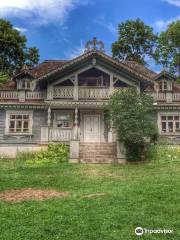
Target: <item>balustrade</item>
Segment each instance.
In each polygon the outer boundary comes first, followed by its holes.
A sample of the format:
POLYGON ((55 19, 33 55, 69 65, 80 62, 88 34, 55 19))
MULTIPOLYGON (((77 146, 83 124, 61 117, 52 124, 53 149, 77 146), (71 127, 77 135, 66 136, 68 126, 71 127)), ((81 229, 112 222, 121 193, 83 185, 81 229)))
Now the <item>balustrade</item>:
POLYGON ((70 141, 71 139, 72 131, 71 129, 67 129, 53 128, 53 127, 49 129, 49 140, 50 142, 57 141, 70 141))

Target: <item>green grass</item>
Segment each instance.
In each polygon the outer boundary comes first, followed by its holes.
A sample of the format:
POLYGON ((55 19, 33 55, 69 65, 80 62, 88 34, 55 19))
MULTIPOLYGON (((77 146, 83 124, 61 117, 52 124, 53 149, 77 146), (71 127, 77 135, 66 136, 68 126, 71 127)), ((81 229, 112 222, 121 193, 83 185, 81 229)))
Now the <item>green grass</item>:
POLYGON ((160 239, 180 239, 180 159, 176 158, 167 159, 159 157, 158 161, 154 159, 151 163, 141 164, 130 164, 125 166, 72 164, 64 163, 48 166, 33 167, 26 165, 24 161, 14 161, 0 160, 0 190, 27 188, 43 188, 54 189, 60 191, 69 191, 70 195, 65 198, 58 198, 45 201, 30 201, 18 203, 9 203, 0 201, 0 240, 54 240, 58 239, 63 240, 103 240, 160 239), (159 234, 148 234, 138 237, 134 234, 134 229, 138 226, 150 229, 172 229, 175 233, 167 235, 159 234), (93 194, 95 193, 104 193, 105 195, 87 197, 88 194, 93 194))

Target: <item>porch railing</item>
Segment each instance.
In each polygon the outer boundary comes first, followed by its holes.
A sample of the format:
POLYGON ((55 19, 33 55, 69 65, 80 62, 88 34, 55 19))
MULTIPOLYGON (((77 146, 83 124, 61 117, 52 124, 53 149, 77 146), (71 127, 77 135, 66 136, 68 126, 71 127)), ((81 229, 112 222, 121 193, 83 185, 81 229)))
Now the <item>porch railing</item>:
POLYGON ((77 91, 78 92, 76 92, 73 87, 55 87, 53 96, 56 100, 56 98, 63 99, 74 99, 74 91, 78 95, 76 96, 80 99, 108 99, 109 97, 109 88, 101 88, 79 87, 77 91))
POLYGON ((55 86, 54 91, 53 97, 56 98, 60 98, 64 99, 68 98, 69 99, 73 99, 74 97, 74 88, 72 87, 56 87, 55 86))
POLYGON ((19 98, 18 91, 0 91, 0 99, 8 99, 6 100, 13 99, 14 100, 19 98))
POLYGON ((72 134, 72 130, 70 129, 65 129, 55 128, 51 127, 53 128, 49 128, 49 140, 50 142, 63 141, 70 141, 71 139, 72 134))
POLYGON ((109 88, 79 88, 79 99, 108 99, 109 97, 109 88))
POLYGON ((5 90, 1 90, 0 93, 0 99, 9 100, 20 100, 22 103, 22 101, 31 100, 41 100, 45 99, 45 92, 41 91, 13 91, 5 90))
POLYGON ((166 93, 153 93, 151 94, 152 96, 155 101, 160 101, 169 103, 174 102, 180 102, 180 93, 174 93, 168 92, 166 93))
POLYGON ((153 93, 151 94, 154 100, 157 101, 166 101, 166 93, 153 93))
POLYGON ((173 97, 172 95, 173 98, 173 101, 180 101, 180 93, 173 93, 173 97))
POLYGON ((38 91, 34 91, 32 92, 26 92, 26 99, 29 100, 29 99, 32 100, 41 100, 45 98, 45 93, 43 92, 38 91))

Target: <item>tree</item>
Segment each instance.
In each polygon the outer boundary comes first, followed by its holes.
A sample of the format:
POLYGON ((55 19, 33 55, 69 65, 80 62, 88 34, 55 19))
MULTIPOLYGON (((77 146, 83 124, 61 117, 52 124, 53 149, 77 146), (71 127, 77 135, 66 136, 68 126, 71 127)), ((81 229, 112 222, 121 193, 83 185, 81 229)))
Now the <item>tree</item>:
POLYGON ((156 60, 158 64, 162 64, 169 72, 176 75, 176 76, 180 76, 180 20, 177 21, 172 23, 168 26, 167 30, 161 33, 158 39, 158 47, 156 50, 156 60))
POLYGON ((154 109, 153 104, 153 100, 149 95, 142 93, 141 94, 134 88, 128 88, 125 90, 120 90, 113 94, 110 99, 108 105, 107 109, 109 110, 109 115, 115 129, 116 129, 119 140, 124 143, 127 151, 127 158, 130 160, 141 160, 143 152, 147 143, 147 139, 154 139, 157 135, 157 128, 153 116, 154 109))
POLYGON ((113 43, 112 45, 112 49, 113 57, 123 60, 135 61, 139 63, 144 65, 147 64, 146 60, 144 59, 148 56, 153 57, 154 52, 154 48, 156 44, 157 36, 153 33, 153 29, 149 26, 144 24, 144 22, 139 19, 135 19, 137 20, 129 20, 125 22, 120 23, 118 26, 118 32, 119 36, 118 40, 113 43))
POLYGON ((38 49, 34 47, 30 48, 27 47, 27 40, 25 36, 20 34, 19 30, 14 29, 12 24, 8 21, 1 19, 0 20, 0 71, 1 75, 7 74, 8 75, 12 75, 13 72, 17 72, 21 69, 24 64, 29 64, 27 65, 32 66, 38 63, 39 59, 39 54, 38 49))

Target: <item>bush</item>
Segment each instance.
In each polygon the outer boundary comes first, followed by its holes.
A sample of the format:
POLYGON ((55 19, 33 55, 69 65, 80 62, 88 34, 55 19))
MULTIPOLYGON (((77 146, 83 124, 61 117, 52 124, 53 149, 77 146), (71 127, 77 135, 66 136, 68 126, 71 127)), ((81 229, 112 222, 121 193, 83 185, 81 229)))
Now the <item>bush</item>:
POLYGON ((170 163, 178 161, 179 163, 180 161, 180 146, 174 145, 153 145, 148 149, 147 154, 147 159, 150 160, 158 162, 170 163))
POLYGON ((35 165, 41 165, 48 164, 61 163, 66 162, 68 161, 69 153, 69 148, 67 145, 63 144, 49 144, 47 150, 41 150, 40 152, 36 153, 33 159, 27 161, 28 164, 35 165))
POLYGON ((144 93, 139 93, 136 88, 129 87, 129 88, 122 90, 117 91, 112 95, 106 108, 109 112, 109 116, 111 123, 116 130, 119 141, 123 142, 125 147, 127 151, 127 159, 130 161, 136 161, 145 160, 145 153, 150 142, 154 142, 157 138, 158 134, 156 123, 154 116, 154 109, 153 102, 153 98, 144 93))

